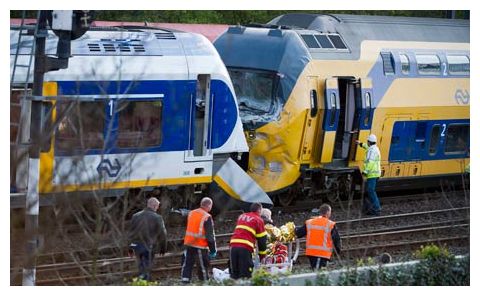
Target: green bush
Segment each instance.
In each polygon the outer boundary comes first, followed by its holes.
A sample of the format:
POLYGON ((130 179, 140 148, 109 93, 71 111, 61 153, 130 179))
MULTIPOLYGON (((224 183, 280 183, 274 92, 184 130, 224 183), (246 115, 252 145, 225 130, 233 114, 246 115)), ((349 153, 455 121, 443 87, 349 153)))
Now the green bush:
POLYGON ((129 285, 134 286, 157 286, 160 284, 156 281, 150 281, 142 279, 135 277, 135 279, 134 277, 130 283, 129 281, 129 285))
MULTIPOLYGON (((433 245, 422 247, 422 248, 414 253, 416 257, 420 259, 419 263, 413 266, 401 266, 391 269, 386 269, 381 266, 377 269, 368 270, 362 273, 358 272, 358 266, 349 270, 340 276, 338 285, 345 285, 349 286, 354 285, 390 285, 394 286, 409 285, 447 286, 462 285, 470 285, 470 263, 469 256, 459 259, 449 253, 447 249, 433 245)), ((359 261, 360 265, 364 265, 362 261, 359 261)))

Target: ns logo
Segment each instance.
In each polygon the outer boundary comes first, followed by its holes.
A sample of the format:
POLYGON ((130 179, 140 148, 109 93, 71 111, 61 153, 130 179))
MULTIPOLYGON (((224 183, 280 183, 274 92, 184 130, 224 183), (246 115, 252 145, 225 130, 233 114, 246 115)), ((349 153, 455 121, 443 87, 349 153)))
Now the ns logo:
POLYGON ((465 89, 457 89, 454 97, 458 105, 467 105, 469 104, 470 96, 469 91, 465 89))

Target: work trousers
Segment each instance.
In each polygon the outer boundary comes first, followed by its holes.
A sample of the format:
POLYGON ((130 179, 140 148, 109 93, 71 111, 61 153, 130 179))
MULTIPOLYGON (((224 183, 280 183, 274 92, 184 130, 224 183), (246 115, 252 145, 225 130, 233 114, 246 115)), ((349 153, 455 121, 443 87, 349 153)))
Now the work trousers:
POLYGON ((230 265, 229 269, 230 273, 230 277, 233 279, 246 278, 250 278, 252 274, 254 265, 252 258, 252 253, 248 250, 244 248, 240 247, 231 247, 230 250, 230 265))
POLYGON ((210 265, 208 254, 208 249, 202 249, 189 246, 186 246, 182 258, 182 263, 181 278, 182 282, 191 282, 193 267, 196 263, 197 267, 197 272, 199 280, 205 281, 209 279, 208 273, 209 263, 210 265))
POLYGON ((364 199, 364 212, 366 212, 372 214, 378 214, 381 209, 378 197, 376 193, 376 186, 378 179, 379 178, 368 178, 366 183, 367 187, 366 189, 368 198, 364 199))
POLYGON ((150 281, 151 279, 151 271, 153 260, 152 247, 148 247, 141 243, 134 243, 130 245, 130 248, 133 249, 135 254, 138 265, 139 273, 139 278, 142 279, 150 281))
POLYGON ((325 258, 313 256, 307 256, 309 259, 312 270, 315 271, 323 267, 326 267, 327 263, 331 260, 325 258))

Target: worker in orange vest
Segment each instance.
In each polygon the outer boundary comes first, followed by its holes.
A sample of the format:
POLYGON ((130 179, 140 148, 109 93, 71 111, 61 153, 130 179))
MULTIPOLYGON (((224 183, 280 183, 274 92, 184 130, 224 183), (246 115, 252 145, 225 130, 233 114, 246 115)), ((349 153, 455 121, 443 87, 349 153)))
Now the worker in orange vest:
POLYGON ((197 261, 198 276, 200 280, 204 281, 209 279, 208 270, 210 264, 210 260, 216 257, 216 245, 213 218, 209 213, 211 210, 214 202, 209 197, 205 197, 201 200, 200 207, 189 212, 187 226, 184 241, 185 250, 182 258, 181 283, 190 283, 192 275, 192 271, 195 261, 197 261))
POLYGON ((246 278, 250 278, 254 267, 252 256, 255 248, 255 244, 258 243, 258 254, 261 261, 266 255, 267 236, 263 220, 260 216, 262 211, 262 205, 259 203, 253 203, 250 207, 250 211, 239 216, 236 226, 230 241, 230 275, 232 279, 246 278))
POLYGON ((319 216, 308 220, 305 223, 302 227, 296 229, 296 236, 299 238, 306 236, 306 249, 305 253, 309 259, 311 266, 314 271, 326 266, 332 255, 334 248, 338 255, 340 254, 341 248, 341 239, 334 222, 329 219, 331 215, 331 207, 327 204, 322 204, 319 209, 319 216))

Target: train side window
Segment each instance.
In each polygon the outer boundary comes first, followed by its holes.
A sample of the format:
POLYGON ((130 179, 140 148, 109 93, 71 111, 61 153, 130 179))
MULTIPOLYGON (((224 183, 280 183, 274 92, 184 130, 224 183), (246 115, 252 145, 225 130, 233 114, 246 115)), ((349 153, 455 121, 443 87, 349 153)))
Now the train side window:
POLYGON ((322 48, 331 48, 335 47, 333 45, 326 35, 315 35, 315 37, 322 48))
POLYGON ((311 90, 310 93, 310 98, 311 108, 310 115, 311 117, 315 117, 318 111, 318 105, 317 94, 316 90, 311 90))
POLYGON ((447 55, 448 68, 448 72, 453 75, 469 75, 470 73, 470 61, 468 57, 469 56, 461 55, 447 55))
POLYGON ((371 96, 370 92, 366 92, 365 95, 365 105, 366 111, 364 121, 364 125, 367 126, 369 125, 371 114, 371 96))
POLYGON ((416 54, 416 58, 418 67, 418 73, 424 75, 440 75, 441 71, 440 61, 437 55, 416 54))
POLYGON ((467 148, 469 133, 469 125, 465 124, 450 124, 447 129, 446 136, 445 154, 462 154, 467 153, 468 147, 467 148))
POLYGON ((132 148, 158 146, 161 144, 162 134, 161 135, 162 112, 162 102, 158 100, 153 101, 126 101, 120 104, 119 105, 117 110, 118 114, 118 124, 117 147, 122 148, 132 148))
POLYGON ((381 52, 381 58, 382 56, 384 74, 387 75, 394 75, 395 73, 395 68, 393 56, 391 52, 381 52))
POLYGON ((404 54, 400 54, 399 57, 400 55, 401 66, 401 70, 403 74, 408 75, 410 72, 410 64, 408 56, 404 54))
POLYGON ((314 36, 312 35, 308 35, 302 34, 301 36, 302 38, 305 42, 309 48, 320 48, 320 46, 317 42, 314 36))
POLYGON ((330 114, 332 115, 330 118, 329 126, 332 127, 335 125, 336 116, 337 112, 336 99, 336 94, 332 92, 330 96, 331 108, 333 112, 330 114))
POLYGON ((437 149, 440 139, 440 125, 436 124, 432 127, 431 135, 430 136, 429 155, 434 155, 437 153, 437 149))
POLYGON ((56 147, 61 150, 88 149, 101 149, 104 145, 104 135, 103 137, 105 118, 105 102, 80 102, 57 102, 56 106, 57 118, 60 120, 56 131, 56 147))

